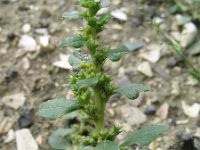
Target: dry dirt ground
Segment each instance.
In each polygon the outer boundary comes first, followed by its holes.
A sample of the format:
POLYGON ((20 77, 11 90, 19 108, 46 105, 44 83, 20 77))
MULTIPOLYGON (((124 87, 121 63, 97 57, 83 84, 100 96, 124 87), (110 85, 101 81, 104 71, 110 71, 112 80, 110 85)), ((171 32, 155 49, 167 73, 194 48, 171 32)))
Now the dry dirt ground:
MULTIPOLYGON (((50 150, 47 141, 48 136, 53 129, 66 125, 66 122, 61 120, 53 122, 38 116, 38 112, 39 104, 44 101, 59 96, 70 96, 70 89, 65 88, 61 85, 69 83, 66 78, 71 71, 59 68, 52 64, 59 59, 59 53, 69 54, 73 51, 67 48, 65 49, 59 49, 58 45, 60 40, 77 32, 80 25, 79 21, 72 22, 59 20, 64 12, 79 9, 76 1, 60 0, 14 0, 7 3, 0 1, 0 102, 0 114, 2 114, 2 120, 6 118, 10 121, 11 127, 6 130, 5 128, 0 131, 0 150, 16 150, 16 144, 15 139, 6 143, 7 132, 12 128, 15 132, 21 128, 29 128, 33 136, 36 140, 41 150, 50 150), (15 94, 22 93, 25 97, 25 103, 17 109, 10 107, 7 102, 2 101, 6 96, 15 94), (18 46, 22 35, 28 35, 34 38, 37 42, 37 49, 29 51, 18 46), (50 37, 49 46, 41 46, 40 42, 40 37, 45 35, 46 30, 50 37), (26 24, 30 24, 31 29, 27 31, 22 27, 26 24)), ((152 18, 159 16, 163 17, 165 29, 170 26, 172 19, 168 12, 166 5, 157 1, 143 5, 140 1, 132 0, 118 0, 113 2, 111 10, 122 9, 128 17, 128 21, 120 21, 114 18, 107 28, 100 36, 101 42, 114 47, 122 43, 132 44, 137 43, 142 43, 143 47, 138 50, 131 51, 122 61, 111 65, 107 62, 106 67, 106 71, 115 77, 114 82, 121 86, 129 82, 150 84, 151 92, 146 93, 140 97, 137 104, 129 101, 123 98, 112 98, 108 105, 107 123, 122 123, 127 131, 134 130, 144 124, 149 123, 153 123, 166 124, 170 126, 170 131, 150 145, 149 149, 158 150, 177 149, 180 144, 176 138, 177 134, 182 138, 183 142, 187 141, 186 145, 192 143, 195 135, 198 144, 198 136, 200 136, 200 122, 199 117, 191 118, 184 114, 181 103, 184 102, 191 105, 199 102, 200 95, 199 86, 191 76, 187 72, 185 65, 179 60, 175 56, 171 48, 163 43, 162 39, 151 24, 152 18), (154 64, 140 56, 145 53, 150 52, 155 49, 159 49, 160 53, 159 60, 154 64), (149 77, 138 71, 138 66, 146 61, 152 68, 153 76, 149 77), (130 107, 139 108, 142 115, 146 117, 142 121, 139 115, 132 112, 120 110, 123 105, 128 111, 130 107), (139 119, 133 122, 127 115, 133 118, 139 119), (184 140, 181 134, 186 136, 184 140), (142 113, 146 110, 146 114, 142 113), (147 108, 151 109, 148 112, 147 108)), ((198 67, 199 57, 191 57, 192 60, 198 67)), ((185 150, 195 150, 195 148, 187 148, 186 146, 185 150)), ((123 134, 119 138, 123 138, 123 134)), ((184 149, 183 147, 178 149, 184 149)))

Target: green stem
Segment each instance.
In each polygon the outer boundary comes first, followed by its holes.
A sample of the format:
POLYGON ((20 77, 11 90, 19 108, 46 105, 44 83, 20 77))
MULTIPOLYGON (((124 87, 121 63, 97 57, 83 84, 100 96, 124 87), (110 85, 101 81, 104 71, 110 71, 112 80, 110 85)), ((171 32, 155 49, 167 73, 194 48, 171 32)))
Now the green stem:
POLYGON ((95 121, 96 131, 99 132, 104 128, 104 116, 105 106, 105 102, 102 100, 100 94, 101 96, 101 94, 97 88, 94 88, 95 96, 96 94, 96 99, 95 103, 97 108, 97 115, 98 115, 96 120, 95 121))
MULTIPOLYGON (((103 100, 99 89, 97 88, 99 87, 94 87, 93 90, 94 90, 95 98, 95 105, 97 110, 96 111, 97 116, 94 121, 97 133, 98 132, 100 132, 104 127, 104 116, 105 106, 106 104, 104 98, 103 100)), ((101 62, 96 62, 95 53, 96 55, 96 47, 95 49, 93 45, 92 48, 90 44, 88 41, 87 45, 89 52, 93 60, 93 64, 96 69, 96 73, 102 73, 102 69, 101 68, 102 66, 98 64, 101 64, 101 62)), ((88 37, 89 40, 90 38, 95 40, 97 39, 97 35, 96 28, 95 26, 90 26, 89 24, 91 31, 92 34, 89 36, 88 37)), ((93 12, 98 10, 89 9, 89 15, 91 18, 95 18, 95 14, 97 14, 93 12)))

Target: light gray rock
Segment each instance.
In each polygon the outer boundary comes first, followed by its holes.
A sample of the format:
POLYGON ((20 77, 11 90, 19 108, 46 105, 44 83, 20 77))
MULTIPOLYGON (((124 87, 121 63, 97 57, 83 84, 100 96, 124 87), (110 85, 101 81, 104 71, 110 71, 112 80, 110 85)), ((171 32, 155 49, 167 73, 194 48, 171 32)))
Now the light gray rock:
POLYGON ((24 106, 25 100, 26 100, 25 97, 24 93, 14 93, 16 94, 8 95, 2 98, 2 100, 3 104, 16 110, 21 107, 24 106))
POLYGON ((54 66, 64 69, 71 70, 72 68, 72 67, 69 63, 68 61, 69 55, 61 54, 59 55, 60 59, 60 60, 53 63, 54 66))
POLYGON ((199 103, 195 103, 190 106, 191 105, 187 105, 183 100, 181 103, 184 114, 191 118, 197 118, 199 116, 200 108, 200 104, 199 103))
POLYGON ((17 150, 39 150, 38 146, 29 129, 24 129, 16 131, 15 135, 16 135, 17 150))
POLYGON ((18 45, 19 47, 24 49, 24 50, 32 52, 32 51, 36 51, 37 49, 37 45, 36 40, 32 37, 28 35, 23 35, 19 41, 18 45))
POLYGON ((15 138, 15 133, 13 129, 10 129, 4 141, 5 143, 9 143, 13 141, 15 138))
POLYGON ((44 35, 39 37, 39 43, 42 45, 40 46, 47 47, 49 45, 50 37, 49 35, 44 35))
POLYGON ((165 103, 161 105, 160 108, 156 111, 156 115, 160 117, 162 119, 167 119, 167 118, 169 111, 169 104, 167 103, 165 103))
POLYGON ((140 64, 137 68, 138 71, 142 73, 148 77, 153 77, 153 73, 150 65, 149 62, 144 62, 140 64))
POLYGON ((118 9, 113 11, 112 10, 111 14, 113 17, 121 21, 127 21, 128 19, 127 14, 126 16, 126 12, 125 14, 122 10, 118 9))
POLYGON ((0 112, 0 134, 4 134, 8 132, 13 126, 15 122, 15 119, 14 118, 6 117, 3 115, 4 114, 0 112))
POLYGON ((123 123, 125 123, 132 126, 135 125, 139 125, 147 121, 145 120, 147 119, 145 114, 138 108, 133 106, 128 105, 130 104, 125 104, 125 105, 118 107, 119 111, 121 115, 121 116, 125 122, 123 123))
POLYGON ((31 31, 31 25, 28 23, 24 24, 22 27, 22 31, 25 33, 27 33, 31 31))
POLYGON ((198 30, 195 24, 191 22, 186 24, 185 23, 184 28, 181 34, 181 38, 180 43, 183 48, 185 48, 189 46, 189 45, 193 43, 197 36, 198 32, 198 30))

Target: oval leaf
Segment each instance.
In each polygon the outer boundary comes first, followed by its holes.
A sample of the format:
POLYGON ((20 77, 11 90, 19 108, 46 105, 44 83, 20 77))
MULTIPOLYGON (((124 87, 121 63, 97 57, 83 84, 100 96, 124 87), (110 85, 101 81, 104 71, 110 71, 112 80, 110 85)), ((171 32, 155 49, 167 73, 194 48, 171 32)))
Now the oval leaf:
POLYGON ((116 61, 120 60, 123 56, 129 52, 128 48, 125 46, 123 45, 117 48, 107 52, 107 57, 112 61, 116 61))
POLYGON ((124 96, 128 97, 130 99, 136 99, 139 95, 140 92, 146 92, 150 90, 149 86, 148 85, 140 84, 132 84, 127 87, 117 89, 116 92, 119 93, 124 96))
POLYGON ((88 146, 86 147, 80 147, 79 150, 94 150, 94 147, 88 146))
POLYGON ((96 150, 120 150, 119 147, 120 146, 116 143, 115 142, 106 140, 107 141, 103 141, 96 146, 95 149, 96 150))
POLYGON ((83 39, 82 38, 82 37, 75 35, 70 37, 69 37, 65 39, 60 43, 60 47, 63 48, 67 47, 78 48, 82 48, 80 47, 84 46, 85 43, 83 39))
POLYGON ((59 128, 61 129, 58 129, 51 134, 48 139, 48 142, 53 149, 65 150, 67 148, 65 147, 70 147, 70 144, 66 141, 65 136, 69 135, 74 131, 71 129, 65 129, 59 128))
POLYGON ((77 86, 78 88, 85 87, 93 87, 97 85, 99 77, 92 77, 94 78, 83 79, 85 80, 80 80, 77 82, 77 86))
POLYGON ((108 23, 112 18, 111 14, 110 13, 106 13, 108 14, 105 14, 99 17, 98 22, 98 24, 103 25, 108 23))
POLYGON ((100 7, 102 8, 109 7, 110 3, 110 0, 101 0, 100 3, 100 7))
POLYGON ((126 146, 130 146, 134 144, 141 145, 148 145, 154 140, 161 134, 167 131, 169 127, 168 126, 160 125, 148 125, 139 130, 134 133, 124 141, 121 145, 126 146))
POLYGON ((199 54, 200 52, 200 40, 195 43, 188 49, 187 50, 190 54, 195 55, 199 54))
POLYGON ((59 99, 49 100, 48 101, 41 104, 40 106, 39 113, 40 115, 49 119, 56 119, 61 117, 67 113, 77 110, 79 107, 78 101, 76 100, 67 100, 63 98, 57 98, 59 99))
POLYGON ((62 19, 74 20, 79 18, 80 17, 80 13, 77 11, 73 11, 71 12, 65 12, 62 17, 62 19))
POLYGON ((80 66, 81 62, 82 62, 80 58, 73 55, 70 55, 68 59, 69 64, 74 68, 78 68, 80 66))

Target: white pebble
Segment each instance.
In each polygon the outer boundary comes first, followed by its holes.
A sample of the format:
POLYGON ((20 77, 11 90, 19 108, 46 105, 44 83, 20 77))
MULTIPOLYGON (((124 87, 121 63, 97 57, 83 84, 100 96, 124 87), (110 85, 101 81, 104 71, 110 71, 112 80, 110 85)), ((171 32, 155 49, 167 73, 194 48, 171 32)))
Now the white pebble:
POLYGON ((113 11, 112 10, 111 14, 113 17, 121 21, 127 21, 128 19, 127 15, 121 10, 118 9, 113 11))
POLYGON ((189 46, 189 45, 193 43, 197 36, 198 32, 198 30, 196 26, 191 22, 186 24, 185 23, 184 28, 181 34, 181 38, 180 43, 183 48, 185 48, 189 46))
POLYGON ((25 33, 27 33, 31 31, 31 25, 28 23, 24 24, 22 27, 22 31, 25 33))

